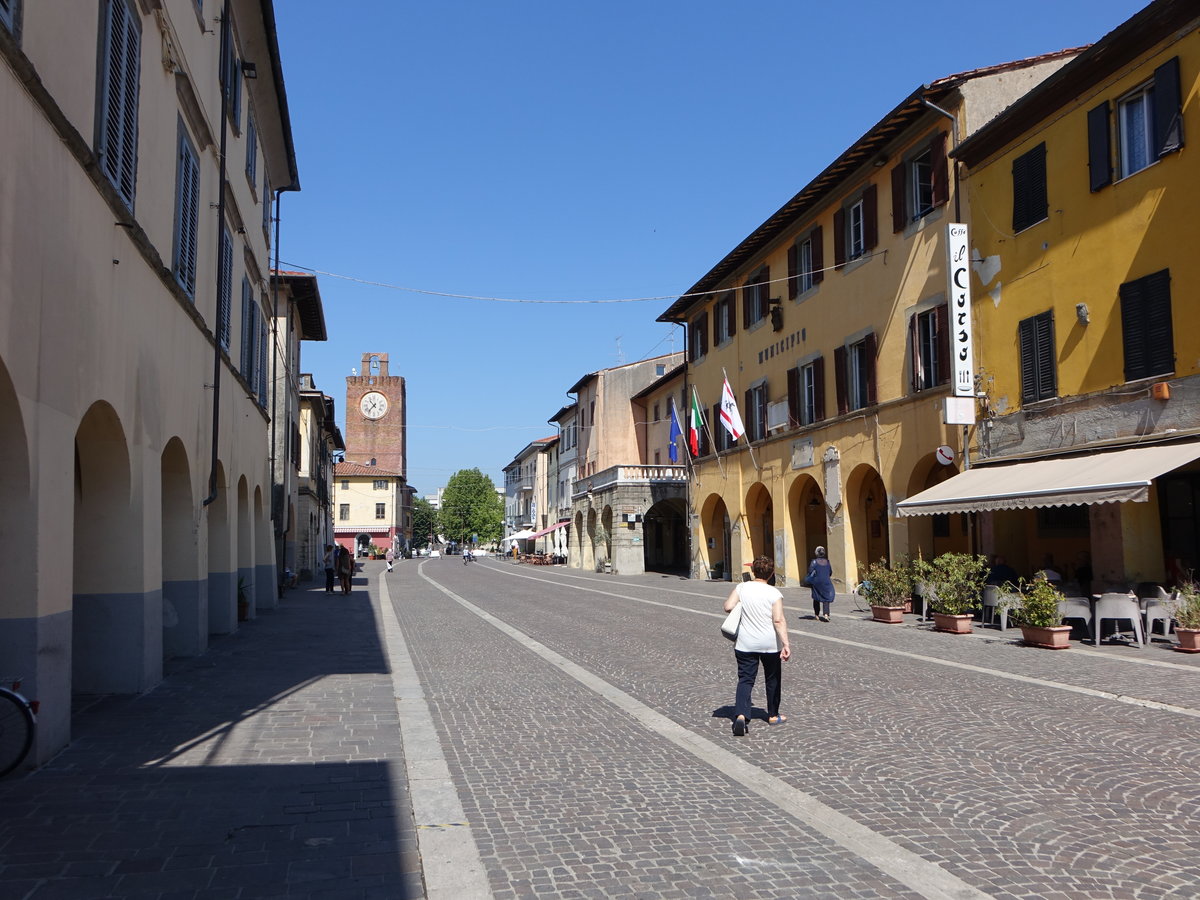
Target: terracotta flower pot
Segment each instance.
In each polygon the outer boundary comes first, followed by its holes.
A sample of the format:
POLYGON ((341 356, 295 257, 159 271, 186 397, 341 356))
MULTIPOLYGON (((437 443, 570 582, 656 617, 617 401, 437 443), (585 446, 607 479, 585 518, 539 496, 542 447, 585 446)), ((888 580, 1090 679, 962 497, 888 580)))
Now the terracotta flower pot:
POLYGON ((949 633, 960 634, 972 633, 972 625, 973 617, 969 615, 953 615, 934 612, 933 617, 936 630, 949 633))
POLYGON ((889 624, 903 624, 903 619, 904 607, 900 606, 893 607, 872 605, 871 608, 874 621, 889 624))
POLYGON ((1200 629, 1177 628, 1175 630, 1179 642, 1172 649, 1182 652, 1195 653, 1200 652, 1200 629))
POLYGON ((1024 644, 1049 649, 1068 649, 1070 645, 1069 641, 1072 628, 1068 625, 1050 626, 1040 626, 1020 625, 1024 644))

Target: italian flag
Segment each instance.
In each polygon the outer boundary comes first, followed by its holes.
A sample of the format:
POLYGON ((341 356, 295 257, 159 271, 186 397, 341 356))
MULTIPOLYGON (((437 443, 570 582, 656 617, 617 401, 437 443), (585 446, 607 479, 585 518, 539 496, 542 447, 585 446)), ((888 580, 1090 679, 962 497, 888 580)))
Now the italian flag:
POLYGON ((703 421, 701 411, 696 393, 693 387, 688 433, 688 442, 692 457, 699 456, 700 440, 700 433, 703 426, 703 421))

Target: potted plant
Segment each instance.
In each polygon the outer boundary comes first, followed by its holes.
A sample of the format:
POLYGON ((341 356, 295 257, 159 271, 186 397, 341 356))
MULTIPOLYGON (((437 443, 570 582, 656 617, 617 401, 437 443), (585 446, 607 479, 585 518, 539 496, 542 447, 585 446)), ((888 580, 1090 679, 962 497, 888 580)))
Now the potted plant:
POLYGON ((1040 576, 1028 581, 1021 579, 1019 586, 1022 596, 1008 599, 1005 603, 1010 615, 1021 629, 1024 644, 1049 649, 1067 649, 1070 645, 1071 626, 1062 624, 1062 617, 1059 604, 1065 597, 1055 586, 1044 577, 1040 576))
POLYGON ((963 634, 972 632, 973 611, 980 606, 980 595, 988 570, 986 558, 982 556, 962 553, 945 553, 931 561, 917 560, 917 579, 926 583, 932 591, 932 596, 926 599, 932 611, 936 629, 950 633, 963 634))
POLYGON ((1200 586, 1193 582, 1184 582, 1179 585, 1172 604, 1174 618, 1176 622, 1176 632, 1179 642, 1173 649, 1183 652, 1195 653, 1200 651, 1200 586))
POLYGON ((907 602, 911 604, 911 594, 913 586, 913 568, 902 557, 889 566, 885 559, 866 565, 861 572, 859 592, 865 597, 872 610, 872 616, 875 621, 891 624, 902 624, 907 602))

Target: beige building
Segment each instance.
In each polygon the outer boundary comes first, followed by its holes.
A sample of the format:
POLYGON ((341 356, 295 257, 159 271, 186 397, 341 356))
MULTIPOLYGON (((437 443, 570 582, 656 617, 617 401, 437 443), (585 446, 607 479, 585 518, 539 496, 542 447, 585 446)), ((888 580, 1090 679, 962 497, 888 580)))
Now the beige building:
POLYGON ((19 556, 0 601, 0 656, 5 672, 19 672, 42 709, 33 761, 42 762, 70 740, 71 694, 141 693, 161 681, 164 657, 197 654, 206 648, 209 634, 236 630, 240 581, 250 614, 276 597, 269 469, 267 335, 272 195, 299 185, 270 0, 235 0, 225 23, 216 0, 101 0, 77 11, 59 3, 8 0, 0 8, 0 242, 0 481, 0 541, 19 556))
POLYGON ((411 506, 403 475, 379 467, 351 462, 341 462, 334 465, 332 500, 336 516, 334 523, 335 541, 358 555, 365 554, 372 545, 384 551, 390 548, 398 552, 406 546, 406 537, 411 538, 411 506))
POLYGON ((297 494, 295 506, 295 559, 291 569, 304 581, 319 577, 322 569, 321 562, 325 546, 334 543, 332 494, 333 486, 333 461, 335 454, 345 450, 344 441, 335 419, 334 400, 317 389, 310 374, 301 374, 300 379, 299 437, 299 465, 297 473, 297 494))

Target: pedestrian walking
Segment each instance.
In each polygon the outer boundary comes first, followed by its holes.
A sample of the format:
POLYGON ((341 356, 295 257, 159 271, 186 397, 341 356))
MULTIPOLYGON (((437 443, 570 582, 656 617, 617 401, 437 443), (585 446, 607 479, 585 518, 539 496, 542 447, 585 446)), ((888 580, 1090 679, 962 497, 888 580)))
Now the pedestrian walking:
POLYGON ((331 595, 334 591, 336 556, 334 545, 328 543, 325 548, 325 552, 322 558, 322 564, 325 574, 325 592, 331 595))
POLYGON ((350 553, 346 547, 342 546, 338 552, 337 571, 344 596, 351 592, 351 583, 354 564, 350 553))
POLYGON ((825 622, 830 622, 830 607, 836 596, 832 580, 832 569, 826 555, 825 547, 819 546, 815 549, 815 557, 811 562, 804 582, 810 586, 815 619, 825 622))
POLYGON ((387 572, 392 572, 395 558, 394 549, 390 548, 386 552, 385 557, 387 572))
POLYGON ((740 623, 734 649, 738 670, 733 731, 734 736, 742 736, 747 733, 751 716, 751 697, 759 666, 763 668, 768 724, 779 725, 787 721, 787 717, 780 714, 782 662, 790 658, 790 648, 781 592, 768 583, 774 572, 774 563, 765 556, 759 556, 750 564, 753 580, 736 585, 724 603, 725 612, 731 612, 737 605, 741 611, 740 623))

